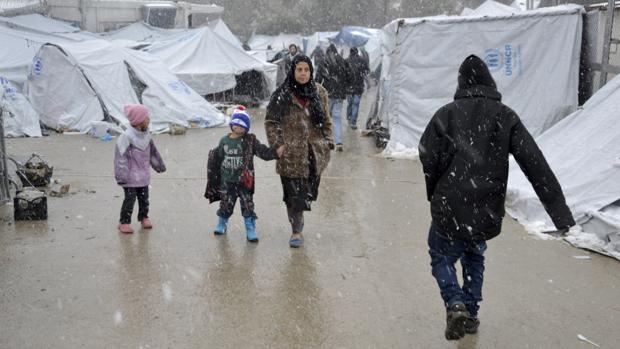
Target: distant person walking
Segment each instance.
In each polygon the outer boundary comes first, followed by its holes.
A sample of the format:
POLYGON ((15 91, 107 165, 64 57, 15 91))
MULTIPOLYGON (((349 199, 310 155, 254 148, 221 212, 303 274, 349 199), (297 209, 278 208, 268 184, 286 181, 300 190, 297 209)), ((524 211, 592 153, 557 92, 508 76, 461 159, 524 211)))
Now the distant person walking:
POLYGON ((309 57, 299 54, 293 58, 287 78, 272 95, 267 108, 265 126, 269 145, 275 148, 285 145, 284 154, 276 162, 276 172, 280 175, 283 191, 283 200, 286 204, 288 217, 292 230, 292 234, 289 240, 290 247, 297 248, 303 245, 304 211, 310 211, 312 201, 317 201, 321 175, 330 161, 330 151, 333 147, 331 119, 328 108, 327 91, 313 80, 313 66, 309 57))
POLYGON ((296 44, 292 43, 291 43, 288 48, 288 53, 285 55, 284 60, 284 65, 286 73, 287 76, 289 71, 292 60, 295 56, 299 54, 299 50, 296 44))
POLYGON ((346 61, 347 61, 351 72, 347 98, 347 118, 350 128, 354 130, 357 129, 357 124, 360 101, 365 88, 365 81, 370 71, 367 60, 358 54, 358 49, 354 47, 350 49, 350 54, 346 61))
POLYGON ((347 94, 347 89, 350 77, 350 71, 347 63, 338 52, 335 45, 331 44, 327 49, 325 58, 317 70, 317 83, 320 83, 327 90, 329 98, 329 111, 333 121, 334 133, 337 151, 343 151, 341 114, 344 100, 347 94))
POLYGON ((479 303, 482 299, 482 291, 486 242, 500 234, 507 186, 509 153, 513 156, 531 183, 558 230, 564 230, 576 224, 566 203, 561 187, 537 145, 515 112, 501 102, 501 96, 485 63, 478 56, 471 55, 465 59, 459 70, 457 90, 453 101, 437 111, 423 133, 419 146, 420 159, 422 163, 426 181, 427 197, 431 204, 432 223, 429 231, 428 242, 433 275, 436 279, 447 311, 445 337, 450 340, 460 339, 466 333, 476 333, 480 324, 478 317, 479 303), (458 282, 455 267, 457 260, 461 261, 463 276, 462 288, 458 282))
POLYGON ((134 104, 124 106, 124 111, 130 125, 118 138, 115 149, 114 162, 115 177, 117 184, 123 187, 125 197, 121 208, 120 221, 118 228, 121 233, 130 234, 134 232, 130 224, 134 205, 137 198, 139 204, 138 219, 143 229, 152 229, 152 224, 149 218, 149 195, 150 173, 151 166, 156 172, 161 173, 166 171, 165 165, 148 131, 150 121, 148 108, 143 105, 134 104))

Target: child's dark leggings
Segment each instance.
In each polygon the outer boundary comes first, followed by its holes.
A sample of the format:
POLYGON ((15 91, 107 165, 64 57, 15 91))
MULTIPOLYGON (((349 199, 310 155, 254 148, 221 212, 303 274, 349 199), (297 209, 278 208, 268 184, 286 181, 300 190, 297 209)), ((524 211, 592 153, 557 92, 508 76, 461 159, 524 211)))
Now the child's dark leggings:
POLYGON ((121 208, 120 221, 121 224, 130 224, 134 206, 137 197, 139 207, 138 216, 138 221, 142 221, 143 218, 148 218, 149 206, 149 197, 148 186, 144 187, 134 187, 124 188, 125 197, 121 208))
POLYGON ((257 218, 254 209, 253 195, 250 190, 245 187, 242 183, 224 182, 221 187, 221 193, 220 208, 217 213, 218 216, 225 218, 229 218, 233 213, 237 198, 239 198, 242 215, 245 219, 249 217, 257 218))

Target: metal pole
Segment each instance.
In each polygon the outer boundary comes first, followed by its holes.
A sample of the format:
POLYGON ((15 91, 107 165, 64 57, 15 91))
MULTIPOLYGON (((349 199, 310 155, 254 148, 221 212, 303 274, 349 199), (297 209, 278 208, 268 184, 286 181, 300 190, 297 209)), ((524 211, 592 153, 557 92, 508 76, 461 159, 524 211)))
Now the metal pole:
POLYGON ((612 36, 612 31, 614 18, 615 6, 615 0, 609 0, 607 6, 607 16, 605 28, 605 32, 603 40, 604 45, 603 47, 603 51, 600 81, 599 88, 603 87, 607 81, 607 67, 609 63, 610 48, 611 44, 612 36))
POLYGON ((3 111, 0 106, 0 205, 10 200, 9 183, 9 174, 7 166, 6 156, 6 148, 4 136, 3 119, 3 111))

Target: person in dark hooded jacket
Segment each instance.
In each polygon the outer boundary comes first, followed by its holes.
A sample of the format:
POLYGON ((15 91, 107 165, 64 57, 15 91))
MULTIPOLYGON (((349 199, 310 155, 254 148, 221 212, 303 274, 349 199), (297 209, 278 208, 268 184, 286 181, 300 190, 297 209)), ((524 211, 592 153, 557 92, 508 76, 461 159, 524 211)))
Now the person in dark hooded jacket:
POLYGON ((351 73, 351 77, 348 88, 347 103, 347 118, 350 128, 354 130, 357 129, 357 123, 359 108, 361 97, 364 92, 366 78, 370 71, 368 63, 365 58, 359 55, 357 47, 352 47, 350 50, 350 55, 346 60, 349 65, 351 73))
POLYGON ((343 102, 347 95, 347 89, 350 79, 350 70, 348 64, 338 52, 335 45, 331 44, 327 49, 325 59, 322 60, 317 70, 316 82, 322 85, 327 91, 329 95, 329 108, 330 114, 333 120, 334 134, 337 151, 343 151, 342 138, 342 126, 341 117, 343 102))
POLYGON ((501 96, 485 63, 478 56, 472 55, 465 59, 459 70, 457 90, 453 101, 439 109, 427 126, 420 140, 419 152, 426 180, 427 197, 431 204, 432 222, 428 238, 429 250, 433 275, 437 280, 447 311, 447 324, 445 334, 447 339, 459 339, 466 333, 476 333, 479 323, 477 317, 483 281, 485 241, 493 238, 500 233, 503 216, 509 165, 509 154, 512 154, 532 185, 558 230, 565 230, 575 224, 559 183, 534 140, 515 112, 501 102, 501 96), (454 264, 460 259, 463 271, 463 287, 459 286, 454 264))

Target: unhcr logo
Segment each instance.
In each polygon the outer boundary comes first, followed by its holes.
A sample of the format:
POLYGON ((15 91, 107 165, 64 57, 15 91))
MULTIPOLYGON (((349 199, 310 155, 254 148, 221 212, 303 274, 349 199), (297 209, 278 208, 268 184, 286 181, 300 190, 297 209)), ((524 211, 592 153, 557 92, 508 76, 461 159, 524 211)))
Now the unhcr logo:
POLYGON ((40 75, 42 71, 43 67, 43 63, 40 57, 36 56, 33 59, 32 67, 35 75, 40 75))
POLYGON ((499 50, 495 49, 489 49, 485 51, 485 56, 484 60, 488 67, 491 72, 500 70, 502 68, 503 64, 503 57, 499 50))

